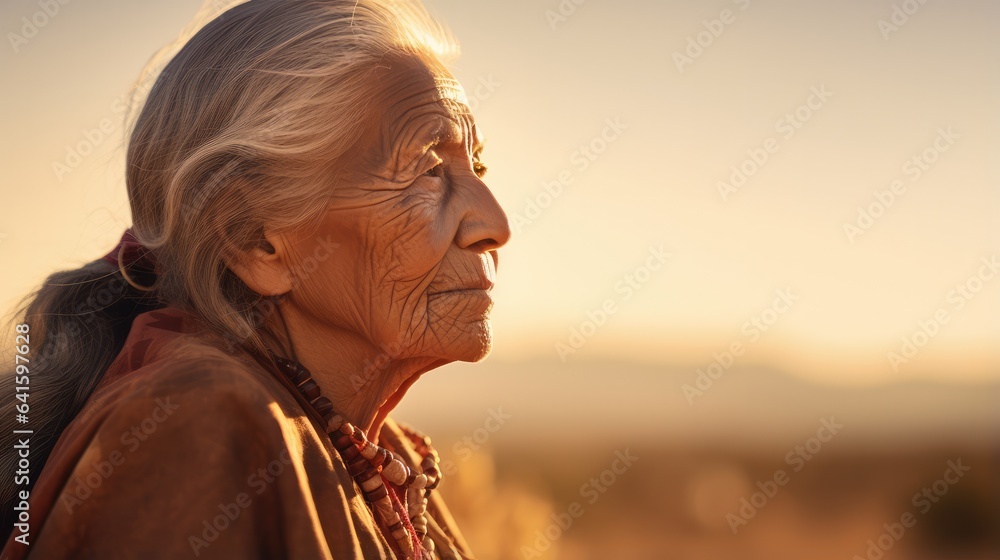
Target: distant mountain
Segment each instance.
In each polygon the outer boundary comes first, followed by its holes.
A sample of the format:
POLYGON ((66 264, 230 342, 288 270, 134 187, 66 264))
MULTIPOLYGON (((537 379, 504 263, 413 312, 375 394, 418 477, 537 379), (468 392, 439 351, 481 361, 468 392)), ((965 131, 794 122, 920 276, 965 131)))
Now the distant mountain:
POLYGON ((923 447, 949 444, 987 446, 1000 441, 1000 383, 976 385, 920 381, 864 387, 822 385, 774 370, 734 366, 714 379, 704 377, 698 385, 694 369, 608 361, 560 361, 540 359, 521 363, 486 361, 480 364, 453 364, 428 374, 416 384, 394 416, 444 438, 491 437, 495 444, 518 443, 576 445, 596 440, 656 441, 665 445, 717 447, 787 448, 815 434, 824 418, 845 425, 838 436, 838 447, 850 448, 923 447), (497 431, 498 416, 507 417, 497 431))

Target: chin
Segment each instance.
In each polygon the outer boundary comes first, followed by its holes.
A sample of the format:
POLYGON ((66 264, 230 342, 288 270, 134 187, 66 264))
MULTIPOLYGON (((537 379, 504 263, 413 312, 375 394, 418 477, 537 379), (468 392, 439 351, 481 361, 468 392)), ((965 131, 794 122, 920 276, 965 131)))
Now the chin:
POLYGON ((451 361, 475 362, 483 360, 490 354, 493 344, 493 336, 490 321, 486 319, 473 325, 460 336, 454 339, 454 343, 449 345, 446 354, 451 361))

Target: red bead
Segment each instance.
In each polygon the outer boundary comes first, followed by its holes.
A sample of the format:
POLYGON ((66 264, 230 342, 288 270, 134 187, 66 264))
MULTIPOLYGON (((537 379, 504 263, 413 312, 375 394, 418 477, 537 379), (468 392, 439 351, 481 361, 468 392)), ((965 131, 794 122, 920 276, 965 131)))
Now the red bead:
MULTIPOLYGON (((331 408, 331 410, 325 414, 323 415, 324 421, 328 422, 336 415, 335 411, 331 408)), ((338 432, 339 434, 339 429, 338 432)))
POLYGON ((334 441, 334 447, 343 454, 346 449, 355 447, 349 436, 344 435, 340 432, 336 432, 333 434, 340 434, 334 441))
POLYGON ((362 457, 359 456, 353 460, 347 463, 348 471, 354 478, 366 471, 366 469, 371 468, 367 461, 362 457))
MULTIPOLYGON (((429 481, 425 488, 428 490, 433 490, 439 485, 440 481, 440 477, 429 478, 431 477, 428 474, 429 481)), ((429 473, 424 473, 427 474, 429 473)))
POLYGON ((299 368, 291 361, 281 357, 275 357, 275 362, 282 374, 289 378, 293 377, 299 368))
POLYGON ((341 453, 342 458, 344 459, 345 463, 349 461, 353 460, 360 455, 360 452, 354 444, 351 442, 341 453))
POLYGON ((361 474, 357 476, 357 480, 359 484, 364 482, 374 477, 379 475, 378 470, 375 468, 370 466, 361 473, 361 474))
POLYGON ((298 369, 290 378, 293 384, 297 386, 301 384, 306 381, 311 379, 311 376, 309 372, 303 369, 298 369))
POLYGON ((328 413, 332 412, 333 408, 333 404, 328 398, 320 396, 311 402, 311 404, 316 411, 320 416, 325 418, 328 413))
POLYGON ((320 386, 311 378, 306 380, 303 384, 299 385, 298 388, 301 393, 308 401, 312 401, 321 396, 320 386))
POLYGON ((372 461, 373 464, 378 465, 384 469, 392 460, 391 456, 385 448, 378 447, 372 461))
POLYGON ((360 427, 354 426, 354 430, 351 436, 354 441, 359 444, 364 443, 362 442, 368 441, 363 431, 360 427))

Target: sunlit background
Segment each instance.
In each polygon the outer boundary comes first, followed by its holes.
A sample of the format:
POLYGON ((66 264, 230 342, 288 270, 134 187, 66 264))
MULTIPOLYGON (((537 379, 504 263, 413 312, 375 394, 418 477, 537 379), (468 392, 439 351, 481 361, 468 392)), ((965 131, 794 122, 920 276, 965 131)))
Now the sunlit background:
MULTIPOLYGON (((795 2, 791 0, 642 1, 638 0, 426 0, 427 8, 452 30, 463 50, 452 71, 463 84, 487 140, 488 182, 509 214, 515 236, 501 254, 494 323, 497 348, 484 364, 453 364, 421 380, 395 415, 433 435, 451 473, 442 488, 480 558, 804 558, 1000 558, 1000 226, 1000 4, 988 0, 795 2), (771 497, 765 494, 779 469, 789 476, 771 497), (892 530, 907 513, 916 521, 900 533, 892 530), (961 479, 945 472, 955 464, 969 467, 961 479)), ((53 271, 103 256, 130 223, 123 176, 124 122, 128 96, 154 52, 178 39, 202 6, 201 1, 65 0, 51 16, 34 0, 5 0, 0 9, 3 25, 4 210, 0 223, 0 255, 6 264, 0 303, 5 311, 53 271)))

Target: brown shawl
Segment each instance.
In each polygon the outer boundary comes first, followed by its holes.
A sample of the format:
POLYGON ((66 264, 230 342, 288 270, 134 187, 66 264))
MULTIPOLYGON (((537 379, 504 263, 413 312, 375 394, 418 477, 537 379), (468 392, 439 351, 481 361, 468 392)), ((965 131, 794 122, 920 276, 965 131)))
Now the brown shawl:
MULTIPOLYGON (((327 435, 317 429, 288 389, 257 363, 225 353, 223 343, 192 316, 172 307, 140 315, 135 321, 123 349, 80 414, 62 434, 30 495, 30 547, 14 541, 15 530, 0 557, 45 559, 82 558, 104 559, 205 558, 317 559, 396 558, 327 435)), ((473 558, 436 491, 429 502, 429 532, 436 545, 435 558, 473 558)), ((380 433, 380 442, 416 465, 419 458, 396 424, 389 419, 380 433)))

